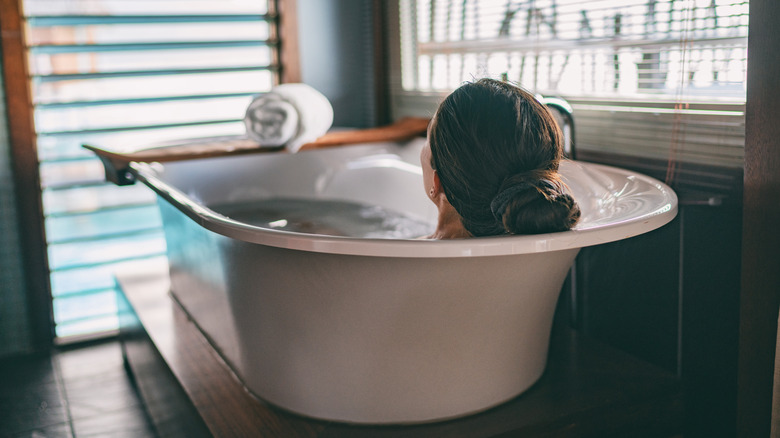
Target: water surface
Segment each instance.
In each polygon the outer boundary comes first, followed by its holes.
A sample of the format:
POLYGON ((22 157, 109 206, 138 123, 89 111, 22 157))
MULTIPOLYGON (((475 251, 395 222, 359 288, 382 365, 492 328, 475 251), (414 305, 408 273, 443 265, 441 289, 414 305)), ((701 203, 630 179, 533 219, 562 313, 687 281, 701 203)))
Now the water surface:
POLYGON ((379 206, 345 201, 283 198, 273 198, 266 200, 208 206, 214 211, 236 221, 263 228, 289 231, 311 234, 365 238, 406 239, 415 238, 431 234, 434 229, 433 225, 415 217, 379 206))

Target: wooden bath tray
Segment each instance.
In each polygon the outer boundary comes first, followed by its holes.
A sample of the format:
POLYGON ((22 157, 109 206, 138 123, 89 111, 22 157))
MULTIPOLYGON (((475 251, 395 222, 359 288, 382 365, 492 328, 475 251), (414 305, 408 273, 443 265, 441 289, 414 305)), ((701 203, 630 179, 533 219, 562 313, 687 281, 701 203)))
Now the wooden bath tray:
POLYGON ((120 333, 127 366, 132 370, 140 393, 161 436, 170 437, 344 437, 422 438, 435 437, 651 437, 682 436, 683 399, 680 381, 672 374, 615 349, 587 338, 566 327, 557 327, 553 332, 547 368, 542 378, 528 391, 515 399, 484 412, 449 421, 409 426, 362 426, 308 419, 282 411, 252 397, 242 386, 187 315, 169 295, 167 267, 163 264, 152 270, 120 273, 117 278, 121 289, 120 333))
MULTIPOLYGON (((274 148, 262 147, 249 138, 240 136, 206 138, 141 146, 119 150, 84 143, 83 147, 95 153, 101 160, 106 171, 106 180, 119 185, 133 184, 133 178, 126 173, 130 162, 165 162, 255 153, 286 152, 283 146, 274 148)), ((313 142, 304 144, 299 150, 307 150, 345 145, 389 141, 404 141, 426 133, 429 118, 406 117, 390 125, 369 129, 329 132, 313 142)))

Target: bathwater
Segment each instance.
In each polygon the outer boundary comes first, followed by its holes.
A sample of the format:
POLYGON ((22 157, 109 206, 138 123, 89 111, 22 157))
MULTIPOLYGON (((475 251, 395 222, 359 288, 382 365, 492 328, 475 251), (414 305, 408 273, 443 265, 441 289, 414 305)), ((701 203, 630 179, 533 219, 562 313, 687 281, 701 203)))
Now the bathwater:
POLYGON ((208 208, 222 215, 239 222, 263 228, 289 231, 302 233, 364 238, 411 239, 431 234, 435 227, 429 223, 414 217, 378 206, 345 201, 304 199, 274 198, 265 200, 245 203, 213 205, 208 208))

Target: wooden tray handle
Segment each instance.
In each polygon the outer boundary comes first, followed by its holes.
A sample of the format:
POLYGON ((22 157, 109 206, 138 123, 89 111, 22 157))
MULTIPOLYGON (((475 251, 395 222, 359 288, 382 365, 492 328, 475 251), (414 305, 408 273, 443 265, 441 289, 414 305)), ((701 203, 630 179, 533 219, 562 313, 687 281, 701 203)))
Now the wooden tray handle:
MULTIPOLYGON (((144 148, 128 152, 122 152, 84 143, 83 147, 95 153, 101 160, 105 168, 107 180, 118 185, 127 185, 135 182, 127 170, 130 162, 164 162, 255 153, 286 153, 285 147, 269 148, 262 148, 255 142, 247 138, 230 137, 195 140, 169 145, 144 148)), ((345 145, 378 142, 404 141, 426 134, 429 118, 406 117, 388 126, 358 130, 327 133, 313 142, 304 144, 300 150, 308 150, 345 145)))

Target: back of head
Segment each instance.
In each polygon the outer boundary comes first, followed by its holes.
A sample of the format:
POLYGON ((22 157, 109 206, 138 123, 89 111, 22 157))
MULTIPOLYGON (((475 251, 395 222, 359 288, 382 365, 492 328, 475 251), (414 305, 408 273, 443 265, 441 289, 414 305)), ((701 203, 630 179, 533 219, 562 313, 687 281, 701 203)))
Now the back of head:
POLYGON ((551 113, 529 93, 511 84, 489 79, 483 79, 459 87, 442 102, 432 122, 429 139, 432 157, 432 166, 438 173, 445 195, 460 216, 465 228, 474 236, 484 236, 504 234, 531 234, 568 230, 578 221, 580 211, 572 197, 566 193, 557 171, 562 154, 562 134, 551 113))

